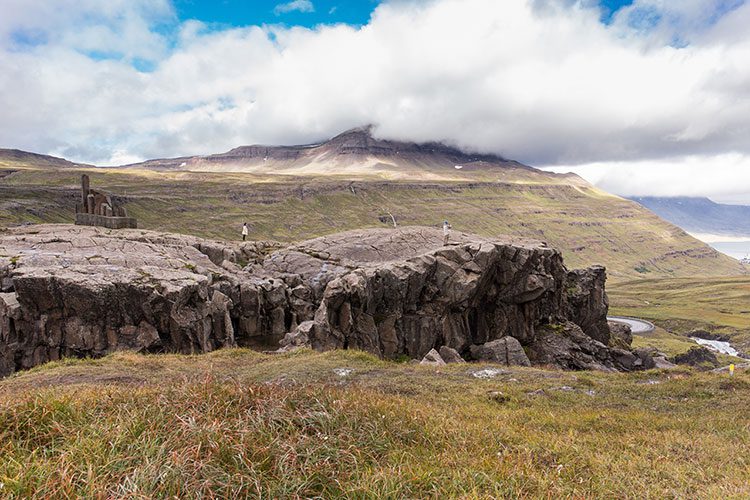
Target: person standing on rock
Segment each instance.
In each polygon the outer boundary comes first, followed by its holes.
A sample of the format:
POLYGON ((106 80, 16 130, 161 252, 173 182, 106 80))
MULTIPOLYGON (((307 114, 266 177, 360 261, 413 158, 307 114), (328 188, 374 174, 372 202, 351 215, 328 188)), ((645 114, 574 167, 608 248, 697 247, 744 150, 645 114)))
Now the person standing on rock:
POLYGON ((245 241, 247 236, 248 236, 249 232, 247 223, 245 223, 243 224, 242 233, 242 240, 245 241))
POLYGON ((448 245, 449 238, 451 229, 452 227, 446 219, 443 223, 443 246, 448 245))

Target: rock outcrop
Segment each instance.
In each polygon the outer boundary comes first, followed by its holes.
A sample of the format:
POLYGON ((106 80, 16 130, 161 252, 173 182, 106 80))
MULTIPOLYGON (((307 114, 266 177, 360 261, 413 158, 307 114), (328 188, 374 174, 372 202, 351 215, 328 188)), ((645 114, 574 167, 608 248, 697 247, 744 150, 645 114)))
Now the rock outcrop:
MULTIPOLYGON (((0 325, 0 376, 66 356, 99 356, 120 349, 154 352, 200 353, 238 344, 251 345, 254 339, 281 338, 286 330, 286 289, 283 282, 242 276, 236 264, 234 273, 213 263, 193 239, 140 231, 117 231, 81 226, 49 225, 15 229, 0 236, 0 325)), ((230 258, 244 255, 240 247, 221 254, 230 258)), ((214 246, 206 242, 207 253, 213 253, 214 246)))
POLYGON ((112 231, 92 227, 52 225, 12 229, 0 234, 0 375, 66 356, 98 356, 120 349, 155 352, 197 353, 235 345, 272 349, 308 346, 318 349, 360 349, 388 359, 406 355, 417 360, 442 347, 459 357, 487 359, 508 364, 544 363, 571 369, 635 369, 639 358, 627 350, 607 348, 609 336, 604 268, 568 272, 559 252, 537 242, 525 240, 494 240, 454 233, 451 246, 443 246, 441 231, 425 228, 351 231, 283 248, 273 243, 220 243, 192 237, 137 230, 112 231))
POLYGON ((687 365, 702 369, 711 369, 719 366, 719 362, 715 354, 707 348, 700 346, 696 346, 691 348, 686 352, 674 357, 670 361, 679 365, 687 365))
POLYGON ((532 364, 559 367, 564 369, 577 370, 631 371, 641 367, 637 356, 629 350, 609 347, 585 333, 580 326, 570 322, 558 324, 541 325, 538 329, 536 339, 528 348, 528 354, 532 364))
POLYGON ((607 322, 608 300, 605 292, 606 272, 605 267, 596 266, 581 270, 575 270, 568 273, 566 283, 566 317, 579 326, 590 337, 606 345, 610 343, 610 329, 607 322))
POLYGON ((625 323, 610 321, 608 324, 610 331, 610 344, 616 347, 627 348, 632 344, 633 336, 631 326, 625 323))
POLYGON ((687 337, 708 340, 725 342, 729 342, 732 340, 729 336, 707 331, 702 329, 698 329, 690 331, 686 335, 687 337))

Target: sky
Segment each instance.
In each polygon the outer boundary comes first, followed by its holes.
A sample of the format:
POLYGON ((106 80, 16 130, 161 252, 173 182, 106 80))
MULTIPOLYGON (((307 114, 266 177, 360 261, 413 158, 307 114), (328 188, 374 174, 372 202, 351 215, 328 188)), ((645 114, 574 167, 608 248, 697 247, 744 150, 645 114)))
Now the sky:
POLYGON ((0 147, 22 149, 102 165, 121 164, 150 158, 216 153, 247 144, 293 144, 317 142, 354 127, 372 124, 378 137, 414 141, 442 141, 469 151, 496 153, 531 165, 578 173, 607 190, 624 195, 695 195, 733 203, 750 203, 750 9, 748 0, 107 0, 0 0, 0 147))
POLYGON ((300 1, 256 0, 176 0, 173 4, 176 16, 182 20, 199 20, 205 23, 215 25, 219 28, 240 27, 244 26, 283 23, 290 26, 301 26, 312 28, 320 24, 344 23, 352 25, 362 26, 368 22, 371 14, 380 2, 376 0, 316 0, 300 1))

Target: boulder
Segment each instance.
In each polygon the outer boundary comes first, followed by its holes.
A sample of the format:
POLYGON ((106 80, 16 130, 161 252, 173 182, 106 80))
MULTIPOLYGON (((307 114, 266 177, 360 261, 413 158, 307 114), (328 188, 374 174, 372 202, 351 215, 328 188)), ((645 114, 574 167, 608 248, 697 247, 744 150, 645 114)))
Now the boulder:
POLYGON ((615 347, 628 349, 631 346, 633 338, 632 331, 630 325, 623 323, 613 321, 608 323, 610 331, 610 340, 609 345, 615 347))
POLYGON ((519 341, 509 336, 480 345, 472 345, 470 348, 471 355, 474 360, 486 362, 503 364, 507 366, 531 366, 529 359, 519 341))
POLYGON ((446 346, 442 346, 439 350, 440 357, 448 364, 455 363, 464 363, 466 362, 458 352, 454 349, 450 347, 446 346))
POLYGON ((670 361, 679 365, 687 365, 703 369, 711 369, 719 366, 719 362, 715 354, 707 348, 699 346, 695 346, 690 348, 687 352, 674 357, 670 361))
POLYGON ((446 363, 434 348, 427 353, 421 361, 420 365, 438 366, 442 366, 446 365, 446 363))
POLYGON ((647 370, 656 368, 656 363, 653 354, 653 350, 648 348, 640 348, 633 351, 640 363, 640 369, 647 370))
POLYGON ((653 357, 654 363, 654 369, 672 369, 677 368, 677 365, 667 360, 666 357, 661 356, 653 357))

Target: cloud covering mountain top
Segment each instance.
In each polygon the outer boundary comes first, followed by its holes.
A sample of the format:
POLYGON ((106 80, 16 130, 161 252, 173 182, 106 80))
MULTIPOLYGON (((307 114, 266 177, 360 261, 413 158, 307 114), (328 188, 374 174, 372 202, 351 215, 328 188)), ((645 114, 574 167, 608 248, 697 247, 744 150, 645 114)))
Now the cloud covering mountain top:
POLYGON ((245 143, 286 144, 314 142, 355 126, 373 123, 377 136, 410 141, 443 141, 470 151, 495 153, 534 165, 639 164, 674 162, 687 156, 711 161, 729 154, 746 162, 750 151, 750 4, 737 0, 637 0, 603 24, 601 8, 592 1, 510 0, 395 0, 379 5, 366 26, 322 25, 312 29, 274 25, 218 28, 178 18, 169 1, 5 0, 0 21, 0 147, 14 147, 96 163, 121 163, 147 158, 220 152, 245 143))

